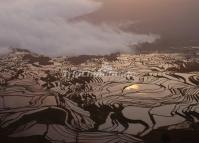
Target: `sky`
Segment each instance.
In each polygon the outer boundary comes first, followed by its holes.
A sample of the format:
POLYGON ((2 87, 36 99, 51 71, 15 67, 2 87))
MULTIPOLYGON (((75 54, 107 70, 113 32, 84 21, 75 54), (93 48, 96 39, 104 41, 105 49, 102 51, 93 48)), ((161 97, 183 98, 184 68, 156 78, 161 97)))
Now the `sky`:
POLYGON ((109 54, 117 52, 129 52, 133 51, 133 46, 145 42, 152 42, 160 37, 152 33, 145 33, 139 34, 122 30, 118 25, 112 25, 107 23, 95 24, 85 19, 75 20, 78 17, 90 14, 100 9, 105 5, 101 1, 83 0, 0 0, 0 54, 8 53, 10 48, 19 48, 26 49, 41 54, 51 56, 63 56, 86 55, 99 55, 109 54))

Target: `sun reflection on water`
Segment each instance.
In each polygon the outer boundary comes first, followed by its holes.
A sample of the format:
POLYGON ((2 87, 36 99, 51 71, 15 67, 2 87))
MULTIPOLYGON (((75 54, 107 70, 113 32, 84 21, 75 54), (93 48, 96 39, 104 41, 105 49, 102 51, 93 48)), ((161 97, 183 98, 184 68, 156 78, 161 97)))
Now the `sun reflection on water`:
POLYGON ((139 85, 135 84, 130 86, 129 86, 124 89, 126 90, 138 90, 139 89, 139 85))

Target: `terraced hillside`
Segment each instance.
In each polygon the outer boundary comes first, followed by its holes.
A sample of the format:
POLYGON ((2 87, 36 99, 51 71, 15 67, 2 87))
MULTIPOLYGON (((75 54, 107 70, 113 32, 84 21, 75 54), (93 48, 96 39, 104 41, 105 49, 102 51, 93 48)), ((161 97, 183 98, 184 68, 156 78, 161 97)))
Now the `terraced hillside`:
POLYGON ((176 142, 196 143, 199 139, 199 109, 199 57, 195 55, 167 54, 159 54, 123 55, 117 54, 112 57, 106 56, 84 56, 83 62, 71 62, 83 56, 74 58, 64 57, 50 58, 29 52, 16 50, 9 54, 0 58, 0 139, 7 143, 75 143, 134 143, 167 142, 178 143, 176 142))

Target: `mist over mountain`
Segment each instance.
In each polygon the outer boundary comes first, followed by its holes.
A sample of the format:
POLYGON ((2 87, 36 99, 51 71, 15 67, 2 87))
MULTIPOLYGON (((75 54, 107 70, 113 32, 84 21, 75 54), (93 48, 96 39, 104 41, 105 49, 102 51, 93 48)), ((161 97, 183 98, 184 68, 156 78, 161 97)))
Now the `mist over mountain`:
POLYGON ((83 17, 94 23, 123 23, 131 21, 131 24, 128 24, 124 29, 129 32, 131 31, 141 33, 155 33, 160 35, 161 39, 150 45, 148 45, 144 48, 152 49, 154 51, 155 49, 164 50, 172 47, 176 47, 179 51, 184 47, 199 46, 199 32, 198 27, 199 23, 199 19, 198 15, 199 11, 198 6, 199 8, 199 1, 195 0, 99 0, 104 2, 103 7, 95 12, 83 17))
POLYGON ((9 48, 18 48, 27 49, 34 52, 42 54, 51 56, 74 55, 100 55, 113 53, 118 52, 128 52, 132 50, 128 47, 137 44, 144 42, 152 42, 158 37, 154 35, 146 34, 134 34, 130 32, 126 32, 121 30, 115 26, 114 27, 106 24, 100 25, 92 24, 84 20, 77 21, 73 21, 74 18, 94 12, 102 7, 102 3, 100 2, 89 0, 33 0, 35 1, 27 0, 0 0, 0 49, 1 53, 7 53, 9 48))

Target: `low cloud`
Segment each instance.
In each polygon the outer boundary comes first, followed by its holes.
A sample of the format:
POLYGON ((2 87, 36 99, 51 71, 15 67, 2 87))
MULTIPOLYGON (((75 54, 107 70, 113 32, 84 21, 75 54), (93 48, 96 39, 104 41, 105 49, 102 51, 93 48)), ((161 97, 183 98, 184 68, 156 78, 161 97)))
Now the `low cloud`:
POLYGON ((101 7, 101 3, 88 0, 0 0, 0 53, 7 52, 6 48, 10 48, 10 47, 26 49, 38 53, 51 56, 72 55, 95 54, 109 54, 115 52, 125 52, 130 51, 129 45, 135 45, 139 43, 146 42, 152 42, 158 37, 153 35, 141 35, 124 32, 120 30, 116 27, 105 25, 97 26, 85 21, 71 21, 73 18, 87 14, 92 12, 101 7))

